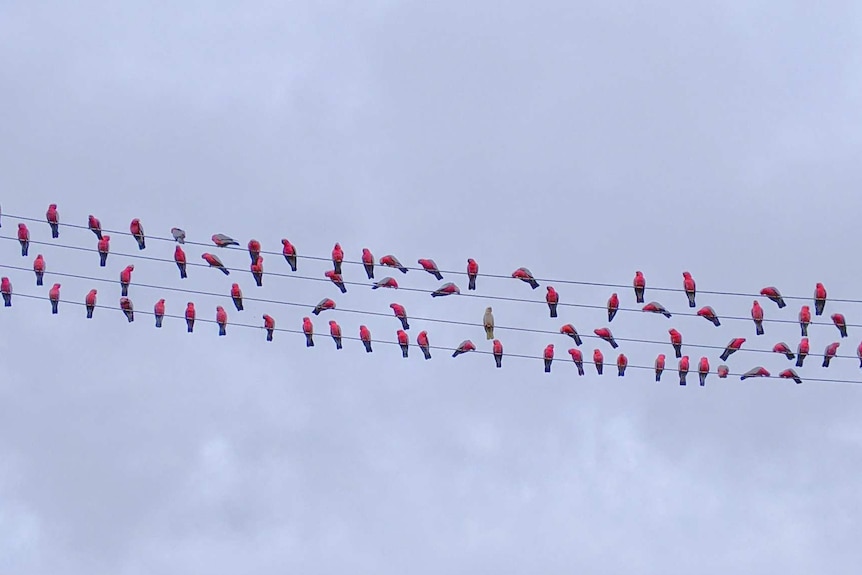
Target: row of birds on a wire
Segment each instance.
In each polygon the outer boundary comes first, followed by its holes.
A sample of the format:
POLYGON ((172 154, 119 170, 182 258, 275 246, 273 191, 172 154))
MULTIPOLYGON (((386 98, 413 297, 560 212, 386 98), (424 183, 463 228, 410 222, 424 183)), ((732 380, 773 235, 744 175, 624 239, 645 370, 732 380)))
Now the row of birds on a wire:
MULTIPOLYGON (((810 350, 808 327, 811 322, 811 309, 803 304, 798 315, 802 337, 795 354, 786 343, 780 342, 773 347, 773 351, 784 355, 801 367, 810 350)), ((660 303, 653 301, 645 303, 646 280, 642 272, 637 271, 632 282, 635 300, 643 305, 642 310, 671 318, 672 314, 660 303)), ((336 242, 331 253, 332 269, 325 272, 325 276, 343 293, 347 292, 342 275, 342 265, 345 261, 343 248, 336 242)), ((134 319, 134 306, 127 295, 135 265, 129 264, 120 273, 120 308, 131 323, 134 319)), ((90 214, 87 227, 96 235, 100 266, 106 266, 110 250, 110 235, 103 233, 99 219, 90 214)), ((682 354, 682 335, 674 328, 667 330, 679 365, 677 371, 682 385, 691 367, 689 357, 682 354)), ((251 261, 250 270, 258 287, 263 285, 263 256, 260 242, 253 239, 246 244, 251 261)), ((187 259, 183 246, 186 242, 186 232, 174 226, 170 232, 176 243, 174 257, 181 279, 187 278, 187 259)), ((502 345, 494 336, 494 318, 490 306, 484 314, 483 323, 497 366, 502 367, 502 345)), ((405 358, 410 344, 407 332, 409 325, 404 306, 393 302, 390 307, 403 326, 395 335, 405 358)), ((690 272, 683 272, 682 286, 690 308, 696 308, 696 284, 690 272)), ((146 249, 146 237, 140 219, 134 218, 128 229, 141 251, 146 249)), ((51 204, 45 216, 53 238, 59 238, 60 219, 56 204, 51 204)), ((764 309, 755 299, 750 312, 756 335, 763 335, 764 309)), ((551 319, 558 317, 559 295, 553 286, 547 286, 545 297, 551 319)), ((824 313, 827 297, 823 284, 817 282, 813 299, 816 317, 824 313)), ((26 224, 19 222, 17 238, 21 246, 21 256, 28 257, 30 244, 30 231, 26 224)), ((292 271, 296 271, 298 254, 294 245, 283 238, 282 253, 292 271)), ((376 264, 406 273, 409 269, 390 253, 376 260, 376 264)), ((528 268, 520 267, 510 275, 536 289, 539 283, 528 268)), ((759 292, 782 309, 787 305, 779 290, 770 285, 759 292)), ((363 248, 361 259, 368 279, 374 279, 375 259, 368 248, 363 248)), ((207 252, 200 255, 207 264, 229 276, 230 271, 216 254, 207 252)), ((240 246, 239 241, 219 232, 210 238, 216 248, 240 246)), ((39 253, 32 264, 37 286, 41 286, 46 269, 44 257, 39 253)), ((431 292, 432 298, 460 294, 459 287, 450 281, 431 292)), ((470 257, 467 262, 468 290, 475 290, 479 264, 470 257)), ((417 261, 423 269, 441 282, 444 276, 433 260, 424 258, 417 261)), ((707 305, 695 312, 718 328, 722 323, 714 309, 707 305)), ((744 345, 745 338, 732 338, 720 357, 723 362, 744 345)), ((608 323, 612 322, 620 308, 619 296, 613 292, 607 303, 608 323)), ((840 342, 833 342, 824 349, 822 367, 828 367, 837 353, 840 342)), ((216 318, 220 335, 227 335, 227 310, 217 305, 216 318)), ((595 336, 607 342, 615 350, 618 346, 609 327, 594 329, 595 336)), ((58 313, 61 285, 57 282, 48 291, 53 313, 58 313)), ((314 327, 310 317, 303 317, 302 328, 308 346, 313 346, 314 327)), ((831 318, 842 338, 847 337, 847 323, 842 313, 833 313, 831 318)), ((3 276, 0 288, 6 306, 11 306, 12 288, 10 279, 3 276)), ((84 298, 88 318, 92 318, 96 306, 97 290, 93 289, 84 298)), ((243 310, 242 292, 238 284, 231 285, 230 295, 238 312, 243 310)), ((188 303, 184 316, 189 333, 193 331, 196 313, 193 301, 188 303)), ((563 324, 559 333, 570 336, 578 347, 583 343, 573 324, 563 324)), ((337 349, 342 349, 341 327, 333 319, 328 325, 337 349)), ((426 359, 431 358, 427 332, 422 330, 416 341, 426 359)), ((161 327, 165 312, 165 300, 160 298, 153 308, 157 328, 161 327)), ((708 357, 702 357, 696 364, 702 386, 710 370, 708 357)), ((323 298, 312 311, 313 316, 336 307, 333 299, 323 298)), ((398 282, 390 276, 373 283, 372 288, 398 289, 398 282)), ((580 374, 584 375, 582 352, 576 347, 568 350, 580 374)), ((548 344, 542 355, 546 371, 550 371, 554 356, 554 344, 548 344)), ((276 323, 272 316, 264 314, 263 319, 268 341, 272 341, 276 323)), ((359 337, 367 351, 371 351, 371 332, 363 324, 359 330, 359 337)), ((765 368, 759 366, 741 375, 742 379, 771 376, 765 368)), ((471 340, 465 340, 453 351, 453 357, 477 349, 471 340)), ((604 355, 596 348, 591 359, 599 375, 603 373, 604 355)), ((666 365, 666 356, 660 353, 655 360, 656 381, 660 379, 666 365)), ((616 361, 618 375, 624 376, 629 360, 621 352, 616 361)), ((802 381, 795 369, 787 368, 778 377, 802 381)), ((730 368, 722 364, 716 370, 720 378, 727 377, 730 368)), ((862 342, 856 350, 862 368, 862 342)))

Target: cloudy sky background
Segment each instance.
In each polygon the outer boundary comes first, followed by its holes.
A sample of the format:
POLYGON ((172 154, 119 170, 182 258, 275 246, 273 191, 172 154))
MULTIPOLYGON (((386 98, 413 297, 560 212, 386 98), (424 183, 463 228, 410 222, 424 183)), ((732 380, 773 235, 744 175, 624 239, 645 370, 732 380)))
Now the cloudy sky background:
MULTIPOLYGON (((106 228, 123 230, 138 216, 149 234, 165 236, 175 224, 200 241, 219 231, 275 251, 286 236, 304 253, 325 256, 337 240, 355 260, 363 247, 410 262, 432 256, 443 269, 463 270, 467 256, 477 258, 483 272, 507 274, 523 264, 539 277, 626 284, 639 268, 652 286, 680 287, 682 270, 690 270, 703 290, 750 292, 775 284, 787 295, 809 296, 818 280, 837 298, 859 299, 855 220, 860 208, 862 17, 858 3, 744 2, 692 6, 685 2, 631 3, 398 2, 100 3, 4 2, 0 4, 0 171, 1 236, 14 237, 16 216, 42 217, 49 202, 59 203, 62 220, 82 224, 94 212, 106 228)), ((331 317, 351 336, 366 322, 376 339, 394 341, 397 319, 336 311, 316 318, 317 346, 306 350, 301 334, 278 333, 270 345, 258 330, 199 324, 192 336, 175 318, 156 331, 147 312, 160 296, 177 315, 192 298, 205 319, 222 303, 234 322, 256 324, 269 312, 283 328, 298 329, 308 308, 251 302, 238 314, 229 300, 133 286, 130 295, 140 313, 132 325, 116 310, 100 309, 89 323, 81 306, 66 304, 52 317, 49 302, 18 297, 0 318, 0 571, 7 573, 353 572, 358 573, 680 573, 845 572, 859 561, 862 391, 853 385, 729 380, 679 388, 670 372, 659 385, 647 370, 576 378, 565 337, 498 329, 507 352, 539 355, 547 343, 557 343, 558 360, 548 376, 539 362, 508 357, 499 371, 487 355, 409 357, 382 343, 369 355, 352 340, 337 354, 325 331, 331 317)), ((475 328, 413 320, 410 338, 427 328, 433 344, 452 349, 466 337, 488 350, 479 322, 485 306, 493 304, 499 325, 552 330, 569 321, 586 333, 607 323, 602 310, 567 307, 552 321, 541 297, 520 282, 480 277, 476 297, 444 298, 351 286, 344 297, 328 283, 270 276, 256 289, 249 275, 194 268, 182 283, 173 264, 115 255, 100 269, 91 232, 63 227, 58 243, 92 248, 92 252, 34 245, 54 271, 115 280, 126 263, 136 263, 133 282, 225 293, 236 278, 248 296, 312 305, 326 295, 343 308, 385 312, 399 300, 412 316, 477 322, 475 328), (540 303, 505 302, 490 296, 523 297, 540 303)), ((756 342, 752 322, 727 320, 719 330, 701 319, 621 312, 612 325, 616 336, 666 341, 668 326, 681 330, 687 344, 724 345, 733 336, 746 336, 752 349, 799 341, 797 325, 768 323, 756 342)), ((60 280, 64 299, 78 300, 97 286, 101 304, 117 305, 119 285, 47 275, 45 288, 35 288, 32 273, 5 269, 18 294, 46 295, 48 285, 60 280)), ((826 372, 812 356, 801 375, 862 381, 857 359, 840 359, 826 372)), ((614 289, 556 284, 564 302, 602 305, 614 289)), ((781 356, 740 351, 728 362, 735 373, 762 363, 775 373, 789 365, 781 356)), ((751 297, 701 296, 722 315, 748 317, 751 297)), ((648 365, 671 346, 625 343, 631 364, 648 365)), ((14 240, 0 240, 3 264, 29 267, 14 240)), ((810 329, 816 356, 839 334, 826 325, 810 329)), ((405 286, 433 290, 433 277, 414 271, 396 278, 405 286)), ((688 312, 683 293, 651 293, 673 311, 688 312)), ((767 318, 795 319, 800 300, 781 311, 764 300, 767 318)), ((143 255, 171 258, 171 243, 151 241, 143 255)), ((862 328, 851 329, 839 352, 853 357, 862 328)), ((828 304, 861 324, 862 304, 828 304)), ((320 278, 327 264, 302 259, 299 272, 320 278)), ((117 253, 138 254, 130 235, 114 236, 117 253)), ((247 268, 248 255, 219 252, 230 267, 247 268)), ((51 242, 47 224, 30 224, 34 240, 51 242)), ((266 271, 288 272, 281 257, 266 257, 266 271)), ((364 282, 361 267, 349 266, 346 280, 364 282)), ((689 348, 693 365, 704 350, 689 348)))

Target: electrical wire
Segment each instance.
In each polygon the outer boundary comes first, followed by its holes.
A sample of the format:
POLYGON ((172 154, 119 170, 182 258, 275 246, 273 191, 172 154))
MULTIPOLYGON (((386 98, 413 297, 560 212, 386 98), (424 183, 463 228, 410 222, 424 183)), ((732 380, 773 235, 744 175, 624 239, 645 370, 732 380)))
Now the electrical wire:
MULTIPOLYGON (((230 299, 230 294, 135 282, 130 286, 140 288, 194 295, 230 299)), ((482 328, 484 324, 447 319, 416 316, 408 316, 408 320, 466 327, 482 328)), ((259 298, 243 295, 243 301, 312 309, 317 305, 276 299, 259 298)), ((81 280, 112 284, 116 285, 118 280, 47 270, 44 274, 81 280)), ((496 330, 549 335, 558 337, 564 335, 558 331, 546 330, 516 326, 494 325, 496 330)), ((656 345, 666 347, 670 345, 669 339, 661 341, 638 338, 624 338, 614 337, 617 342, 656 345)), ((364 310, 336 307, 339 312, 379 317, 393 318, 395 314, 364 310)), ((683 342, 683 347, 690 348, 712 350, 725 350, 724 346, 683 342)), ((0 269, 5 269, 33 273, 32 269, 0 263, 0 269)), ((759 353, 777 354, 772 349, 750 348, 743 347, 739 351, 759 353)), ((602 339, 593 333, 578 334, 585 339, 602 339)), ((856 356, 844 355, 836 355, 834 359, 857 359, 856 356)))
MULTIPOLYGON (((616 289, 632 289, 632 284, 622 284, 550 278, 536 277, 536 281, 546 283, 565 285, 576 285, 592 287, 602 287, 616 289)), ((755 298, 765 297, 758 293, 706 290, 700 289, 697 294, 755 298)), ((30 222, 47 223, 46 219, 28 217, 12 214, 3 214, 4 218, 15 219, 30 222)), ((331 257, 297 254, 297 259, 331 262, 331 257)), ((513 280, 512 276, 508 274, 486 273, 479 273, 479 277, 513 280)), ((681 292, 681 288, 675 288, 656 286, 646 286, 650 291, 667 292, 681 292)), ((813 301, 813 296, 782 295, 783 299, 794 301, 813 301)), ((834 303, 862 304, 862 300, 852 299, 828 298, 834 303)), ((65 227, 90 231, 88 226, 61 222, 59 227, 65 227)), ((200 242, 185 240, 185 244, 212 248, 217 246, 211 243, 200 242)), ((175 243, 174 238, 146 235, 146 239, 175 243)), ((102 232, 109 234, 126 234, 131 235, 129 231, 107 229, 103 227, 102 232)), ((456 271, 440 269, 441 274, 457 275, 466 274, 465 270, 456 271)), ((282 252, 261 250, 260 253, 264 255, 283 256, 282 252)), ((342 263, 352 265, 363 265, 361 261, 345 259, 342 263)), ((425 271, 422 267, 403 266, 408 270, 425 271)))
MULTIPOLYGON (((862 382, 853 380, 818 378, 806 378, 802 381, 809 382, 858 385, 862 382)), ((504 353, 502 357, 533 360, 544 360, 544 356, 504 353)), ((228 326, 267 331, 265 327, 261 325, 227 322, 228 326)), ((276 327, 272 331, 292 334, 305 335, 303 331, 276 327)), ((654 366, 647 366, 628 364, 626 369, 655 371, 654 366)), ((17 293, 13 296, 36 300, 45 300, 43 296, 31 294, 17 293)), ((59 303, 87 307, 84 302, 60 299, 59 303)), ((372 344, 400 345, 397 341, 381 340, 372 339, 372 344)), ((217 324, 217 320, 195 317, 195 323, 217 324)), ((121 311, 119 307, 112 307, 97 303, 93 308, 121 311)), ((186 321, 184 316, 165 313, 163 318, 176 319, 186 321)), ((491 351, 477 349, 466 353, 475 353, 481 355, 494 355, 491 351)), ((445 347, 429 345, 429 349, 449 352, 454 350, 445 347)), ((340 339, 351 341, 362 341, 359 337, 354 336, 342 335, 340 339)), ((785 379, 772 374, 758 379, 785 379)), ((671 366, 664 369, 665 372, 674 373, 680 372, 671 366)), ((604 363, 604 367, 611 370, 616 367, 615 363, 604 363)), ((741 377, 745 374, 733 373, 728 373, 728 377, 741 377)), ((595 365, 595 363, 585 358, 582 363, 586 365, 595 365)), ((698 374, 697 370, 689 369, 688 374, 694 376, 698 374)), ((575 363, 568 360, 554 360, 563 363, 575 363)), ((414 343, 409 343, 409 347, 419 347, 414 343)), ((314 335, 326 337, 323 333, 314 335)))
MULTIPOLYGON (((527 299, 507 296, 475 294, 461 292, 458 296, 508 302, 548 305, 545 301, 527 299)), ((332 283, 329 278, 300 275, 293 273, 284 273, 272 271, 265 271, 263 276, 269 276, 299 280, 332 283)), ((109 256, 137 259, 147 261, 176 264, 173 259, 150 256, 138 253, 116 252, 110 252, 109 256)), ((48 246, 71 250, 98 253, 95 249, 61 243, 30 240, 30 244, 48 246)), ((573 302, 559 302, 557 307, 585 309, 606 310, 606 306, 573 302)), ((764 323, 771 324, 799 324, 798 320, 764 317, 764 323)), ((720 321, 736 321, 749 323, 753 321, 750 317, 734 316, 719 316, 720 321)), ((398 286, 397 290, 402 291, 429 294, 430 290, 424 289, 398 286)), ((638 308, 619 307, 618 312, 650 313, 638 308)), ((185 266, 208 268, 210 264, 193 261, 188 261, 185 266)), ((672 315, 683 317, 700 317, 695 313, 685 311, 681 312, 673 312, 672 315)), ((359 286, 368 288, 370 284, 352 281, 343 281, 345 286, 359 286)), ((229 272, 250 273, 249 269, 228 267, 224 266, 229 272)), ((18 242, 17 237, 0 235, 0 240, 14 241, 18 242)), ((812 320, 809 325, 834 325, 828 322, 820 322, 812 320)), ((862 324, 847 323, 846 328, 862 328, 862 324)))

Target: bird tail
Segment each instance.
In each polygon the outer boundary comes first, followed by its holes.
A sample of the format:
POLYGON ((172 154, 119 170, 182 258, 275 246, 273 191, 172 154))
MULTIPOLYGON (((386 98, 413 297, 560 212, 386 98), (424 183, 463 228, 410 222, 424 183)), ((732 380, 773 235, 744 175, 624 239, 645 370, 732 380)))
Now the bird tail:
POLYGON ((580 376, 584 376, 584 369, 582 364, 578 364, 577 367, 579 377, 580 376))
MULTIPOLYGON (((803 363, 805 358, 805 356, 800 354, 797 358, 796 363, 796 367, 803 367, 803 363)), ((860 360, 860 367, 862 367, 862 360, 860 360)))
POLYGON ((253 274, 255 282, 257 286, 258 287, 262 287, 262 274, 256 273, 254 274, 253 274))
POLYGON ((347 290, 343 283, 342 284, 338 286, 342 294, 347 293, 347 290))
POLYGON ((616 341, 612 339, 611 338, 610 343, 613 349, 615 349, 619 347, 619 345, 615 342, 616 341))
POLYGON ((92 319, 94 310, 92 307, 87 307, 86 311, 86 315, 87 319, 92 319))
POLYGON ((656 382, 660 382, 662 374, 662 372, 657 370, 656 369, 655 376, 655 380, 656 382))
POLYGON ((407 358, 409 354, 409 346, 407 345, 402 345, 401 348, 402 354, 402 358, 407 358))
POLYGON ((639 303, 644 303, 644 289, 642 288, 635 288, 636 302, 639 303))
POLYGON ((555 303, 551 303, 553 304, 549 304, 550 314, 550 318, 554 318, 558 317, 557 310, 557 304, 555 303))
POLYGON ((363 341, 364 346, 367 353, 371 353, 372 351, 371 341, 363 341))
POLYGON ((470 276, 468 280, 468 290, 475 290, 476 288, 476 281, 475 277, 470 276))
POLYGON ((314 346, 313 338, 312 334, 306 334, 306 347, 310 347, 314 346))
POLYGON ((699 373, 699 382, 700 386, 705 386, 705 382, 707 374, 705 373, 699 373))
POLYGON ((365 269, 367 276, 368 279, 374 279, 373 264, 365 264, 365 269))
POLYGON ((128 296, 128 284, 121 284, 121 296, 125 297, 128 296))
POLYGON ((727 350, 725 350, 720 356, 721 360, 723 361, 727 361, 729 354, 727 350))
POLYGON ((108 254, 107 252, 100 252, 100 267, 105 267, 108 254))
POLYGON ((28 242, 22 242, 21 246, 22 250, 21 248, 22 257, 24 257, 28 256, 28 250, 29 246, 28 242))
POLYGON ((574 339, 577 347, 582 345, 582 340, 579 335, 575 334, 574 339))
POLYGON ((133 311, 127 311, 125 312, 128 322, 130 322, 130 323, 134 321, 134 315, 133 311))
POLYGON ((288 262, 293 272, 297 271, 297 258, 292 256, 288 258, 288 262))
POLYGON ((502 355, 498 354, 495 354, 494 356, 497 369, 502 367, 501 362, 502 364, 502 355))
POLYGON ((220 267, 221 271, 226 275, 230 275, 230 271, 224 267, 220 267))
POLYGON ((689 307, 693 308, 696 307, 695 298, 695 294, 693 293, 688 293, 687 295, 688 297, 689 307))
POLYGON ((757 322, 756 325, 756 335, 762 335, 764 334, 764 330, 762 324, 763 323, 757 322))
POLYGON ((43 273, 37 272, 36 275, 36 285, 38 286, 42 286, 43 284, 43 273))
POLYGON ((155 327, 157 328, 161 328, 162 326, 162 316, 156 316, 155 321, 155 327))
POLYGON ((192 319, 187 319, 187 332, 189 333, 193 333, 194 324, 194 320, 192 319))
MULTIPOLYGON (((666 311, 662 314, 667 318, 671 318, 672 316, 673 315, 669 312, 666 311)), ((717 323, 715 324, 718 325, 717 323)), ((715 321, 717 322, 717 320, 715 321)))
POLYGON ((409 323, 407 322, 406 318, 400 318, 402 325, 402 327, 405 331, 410 329, 409 323))
POLYGON ((494 334, 493 327, 485 327, 486 339, 490 340, 494 339, 494 334))
POLYGON ((596 367, 598 375, 602 375, 603 373, 603 365, 601 364, 597 364, 596 367))
POLYGON ((269 329, 267 331, 266 341, 270 341, 269 342, 273 341, 273 330, 269 329))
POLYGON ((51 301, 52 309, 52 314, 57 314, 58 312, 58 302, 57 300, 53 300, 51 301))
POLYGON ((823 360, 822 365, 823 368, 828 368, 830 363, 830 359, 829 357, 825 357, 823 360))
POLYGON ((51 226, 52 234, 52 238, 56 238, 55 239, 59 237, 59 225, 55 223, 52 223, 51 226))
POLYGON ((219 336, 225 336, 226 334, 226 328, 224 324, 220 324, 219 327, 219 336))
POLYGON ((399 267, 398 270, 405 274, 408 272, 408 269, 404 267, 399 267))
POLYGON ((786 304, 783 299, 779 299, 777 303, 779 309, 786 307, 786 304))
POLYGON ((342 341, 340 337, 338 338, 333 338, 335 342, 337 351, 342 349, 342 341))
POLYGON ((681 345, 674 345, 675 356, 676 358, 680 358, 682 357, 681 350, 681 345))
POLYGON ((550 373, 551 371, 551 364, 552 360, 548 359, 544 359, 544 372, 546 373, 550 373))
POLYGON ((809 327, 805 324, 801 324, 801 336, 803 337, 807 337, 808 335, 807 327, 809 327))
POLYGON ((679 375, 679 385, 681 386, 685 386, 687 385, 686 378, 687 374, 681 372, 679 375))
POLYGON ((336 274, 340 274, 342 273, 341 269, 341 262, 334 262, 334 271, 336 274))
POLYGON ((532 279, 529 282, 532 289, 537 289, 539 286, 538 282, 536 280, 532 279))
POLYGON ((430 351, 427 347, 423 347, 422 349, 424 356, 425 359, 427 360, 431 359, 431 355, 430 351))

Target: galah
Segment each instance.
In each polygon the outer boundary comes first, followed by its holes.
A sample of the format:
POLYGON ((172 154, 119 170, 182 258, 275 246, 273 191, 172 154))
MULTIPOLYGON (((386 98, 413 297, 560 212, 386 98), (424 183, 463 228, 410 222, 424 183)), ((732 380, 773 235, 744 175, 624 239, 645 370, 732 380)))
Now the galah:
POLYGON ((11 307, 12 303, 11 301, 12 293, 12 285, 10 279, 7 277, 3 277, 0 280, 0 294, 1 292, 3 297, 4 303, 4 307, 11 307))
POLYGON ((721 325, 718 317, 714 309, 710 306, 705 306, 697 311, 697 315, 706 319, 711 322, 714 326, 718 327, 721 325))
POLYGON ((686 295, 688 299, 689 307, 693 308, 696 307, 695 299, 696 291, 696 287, 695 282, 690 273, 684 270, 683 275, 683 284, 686 295))
POLYGON ((417 339, 417 343, 423 353, 425 361, 431 359, 430 347, 427 332, 423 330, 418 334, 417 339))
POLYGON ((756 328, 756 335, 764 335, 763 323, 764 313, 762 308, 757 300, 754 300, 751 311, 751 316, 755 324, 756 328))
POLYGON ((680 332, 674 328, 668 330, 671 343, 675 352, 675 358, 682 358, 681 348, 682 344, 682 336, 680 332))
POLYGON ((364 325, 360 325, 359 332, 361 340, 367 353, 372 353, 371 334, 369 329, 364 325))
POLYGON ((312 312, 315 315, 319 315, 322 311, 331 310, 336 308, 336 303, 332 299, 328 298, 324 298, 315 306, 312 312))
POLYGON ((453 358, 457 356, 471 351, 475 351, 476 348, 472 341, 468 340, 463 340, 455 350, 452 355, 453 358))
POLYGON ((759 366, 749 370, 740 376, 740 380, 744 380, 749 378, 760 377, 770 377, 770 372, 763 367, 759 366))
POLYGON ((45 270, 45 262, 42 254, 38 254, 34 260, 33 267, 36 278, 36 286, 43 286, 43 278, 45 270))
POLYGON ((335 343, 337 351, 342 349, 342 335, 341 328, 335 320, 329 320, 330 334, 332 338, 335 343))
POLYGON ((535 289, 539 287, 539 285, 528 268, 520 267, 514 271, 511 275, 513 278, 518 279, 524 282, 529 284, 532 289, 535 289))
POLYGON ((226 336, 227 314, 225 309, 221 306, 216 306, 216 321, 218 325, 219 329, 219 336, 226 336))
POLYGON ((728 344, 725 349, 720 356, 722 361, 727 361, 730 355, 738 351, 742 346, 746 340, 745 338, 733 338, 728 344))
POLYGON ((131 219, 130 227, 130 231, 133 236, 138 244, 139 250, 145 249, 145 237, 143 228, 138 218, 131 219))
POLYGON ((98 239, 102 239, 102 235, 101 224, 98 218, 97 218, 91 214, 88 217, 88 229, 94 233, 98 239))
POLYGON ((404 330, 397 330, 396 334, 397 336, 397 340, 402 352, 402 358, 407 358, 409 354, 409 338, 407 334, 404 330))
POLYGON ((257 260, 250 265, 250 270, 252 274, 255 281, 257 287, 262 287, 262 280, 264 271, 263 264, 264 260, 263 256, 258 256, 257 260))
POLYGON ((275 326, 275 321, 273 317, 267 314, 263 314, 262 318, 264 321, 264 328, 267 333, 266 337, 266 341, 273 342, 273 338, 275 326))
POLYGON ((234 245, 239 246, 239 242, 228 236, 224 234, 219 233, 211 236, 211 239, 216 246, 222 248, 234 245))
POLYGON ((171 231, 172 236, 176 242, 180 244, 185 244, 186 234, 184 230, 177 227, 172 227, 170 231, 171 231))
POLYGON ((727 365, 722 364, 718 366, 717 370, 717 374, 718 378, 722 379, 726 379, 728 377, 729 373, 729 369, 727 365))
POLYGON ((584 376, 583 357, 582 353, 579 349, 575 348, 569 348, 568 352, 576 366, 579 376, 584 376))
POLYGON ((779 342, 774 345, 772 349, 773 352, 783 354, 789 360, 795 359, 795 355, 792 351, 790 347, 784 342, 779 342))
POLYGON ((603 375, 603 355, 600 350, 596 348, 593 353, 593 362, 595 366, 598 375, 603 375))
POLYGON ((502 344, 499 340, 495 339, 492 343, 492 351, 495 362, 497 368, 501 368, 502 366, 503 348, 502 344))
POLYGON ((760 292, 760 294, 766 297, 770 300, 777 304, 779 309, 786 307, 786 304, 781 294, 777 288, 773 286, 769 286, 763 288, 760 292))
POLYGON ((660 382, 663 372, 665 368, 666 358, 665 354, 658 354, 656 358, 654 366, 655 370, 655 381, 660 382))
POLYGON ((559 297, 558 293, 553 286, 547 286, 546 303, 548 304, 550 316, 552 318, 557 318, 557 309, 559 301, 559 297))
POLYGON ((637 303, 644 303, 644 294, 646 285, 644 276, 641 271, 636 271, 635 276, 633 281, 633 285, 637 303))
POLYGON ((672 316, 670 312, 661 304, 657 302, 653 301, 643 306, 642 311, 647 312, 655 313, 664 315, 667 318, 671 318, 672 316))
POLYGON ((560 333, 568 336, 572 338, 577 346, 582 346, 582 340, 577 331, 575 327, 571 324, 564 324, 560 329, 560 333))
POLYGON ((710 368, 709 362, 707 357, 704 356, 700 358, 698 365, 699 382, 700 386, 705 386, 706 378, 709 373, 710 368))
POLYGON ((394 315, 401 321, 402 327, 405 330, 409 330, 410 328, 407 318, 405 307, 397 303, 393 303, 389 306, 393 311, 394 315))
POLYGON ((379 264, 385 266, 399 269, 403 273, 407 273, 408 269, 402 265, 398 259, 394 255, 389 254, 384 256, 379 259, 379 264))
POLYGON ((796 367, 803 367, 803 363, 810 351, 810 345, 809 341, 807 337, 803 337, 800 342, 797 349, 797 356, 796 367))
POLYGON ((859 358, 860 362, 860 368, 862 368, 862 344, 861 342, 857 348, 857 357, 859 358))
POLYGON ((306 338, 306 346, 310 347, 314 346, 313 335, 313 325, 309 317, 304 317, 302 321, 302 329, 304 334, 306 338))
POLYGON ((800 384, 803 382, 801 378, 794 369, 789 368, 779 373, 779 377, 781 378, 794 380, 796 384, 800 384))
POLYGON ((824 352, 824 356, 822 364, 822 367, 827 368, 829 367, 831 359, 835 357, 837 353, 838 348, 841 344, 838 342, 833 342, 826 347, 824 352))
POLYGON ((174 258, 180 274, 180 279, 187 279, 187 262, 186 255, 183 249, 180 245, 176 245, 175 249, 174 258))
POLYGON ((49 290, 49 299, 51 303, 52 307, 52 314, 58 314, 58 305, 60 296, 60 292, 61 284, 55 283, 49 290))
POLYGON ((548 344, 545 348, 543 352, 544 368, 545 373, 550 373, 552 364, 554 357, 554 344, 548 344))
POLYGON ((803 337, 807 337, 808 333, 807 334, 808 327, 811 321, 810 307, 806 305, 802 305, 798 317, 801 329, 801 334, 803 337))
POLYGON ((846 321, 844 315, 840 313, 831 314, 831 318, 834 324, 838 329, 841 337, 844 338, 848 337, 846 321))
POLYGON ((598 328, 594 330, 594 334, 607 342, 615 349, 619 347, 614 338, 610 329, 608 328, 598 328))
POLYGON ((468 288, 468 290, 476 290, 476 280, 478 273, 478 265, 476 261, 472 258, 468 258, 467 261, 468 288))
POLYGON ((628 364, 627 358, 624 354, 620 353, 617 359, 618 377, 622 377, 625 375, 625 371, 628 364))
POLYGON ((325 270, 324 275, 343 293, 347 292, 342 276, 332 270, 325 270))
POLYGON ((247 245, 247 248, 251 259, 251 263, 254 264, 258 259, 260 255, 261 249, 261 245, 259 241, 255 239, 250 239, 247 245))
POLYGON ((97 302, 97 289, 91 289, 85 297, 85 301, 86 315, 87 319, 92 319, 93 315, 97 302))
POLYGON ((22 257, 28 256, 29 245, 30 241, 30 235, 29 230, 25 223, 19 223, 18 226, 17 237, 19 242, 21 246, 21 253, 22 257))
POLYGON ((438 297, 451 295, 455 294, 456 295, 460 295, 460 290, 457 285, 451 282, 447 282, 440 287, 436 290, 431 293, 431 297, 438 297))
POLYGON ((387 288, 394 289, 398 289, 398 283, 394 278, 387 276, 376 282, 372 285, 372 289, 387 288))
POLYGON ((483 317, 483 325, 485 332, 487 340, 494 340, 494 334, 495 322, 492 307, 486 307, 483 317))
POLYGON ((290 241, 286 239, 282 239, 281 242, 283 246, 282 252, 285 259, 293 272, 297 271, 297 252, 295 247, 290 241))
POLYGON ((232 300, 238 312, 239 311, 243 311, 242 291, 238 283, 233 283, 230 291, 232 300))
POLYGON ((154 305, 155 328, 161 328, 163 319, 165 314, 165 299, 159 299, 154 305))
POLYGON ((339 243, 337 241, 332 249, 331 256, 333 267, 335 273, 340 274, 342 273, 342 266, 344 255, 344 253, 339 243))
POLYGON ((52 234, 52 238, 59 238, 59 215, 57 209, 57 204, 51 203, 46 213, 46 219, 48 222, 51 229, 52 234))
POLYGON ((614 318, 619 308, 619 299, 616 293, 612 293, 607 303, 607 307, 608 321, 611 322, 614 318))
POLYGON ((106 263, 110 250, 110 235, 104 234, 97 242, 97 248, 100 258, 100 267, 105 267, 106 263))
POLYGON ((127 319, 129 323, 134 322, 134 311, 132 301, 127 297, 121 297, 119 301, 120 307, 127 319))
POLYGON ((362 254, 361 259, 368 279, 374 279, 374 257, 368 248, 362 248, 362 254))
POLYGON ((134 264, 129 264, 121 271, 119 276, 120 280, 121 290, 121 296, 128 296, 128 290, 131 280, 131 275, 135 268, 134 264))
POLYGON ((196 316, 196 312, 195 307, 193 302, 188 302, 187 307, 184 314, 187 325, 187 332, 192 334, 196 316))
POLYGON ((431 259, 423 259, 418 260, 419 265, 421 265, 424 270, 434 276, 438 281, 443 279, 443 277, 439 270, 437 264, 431 259))
POLYGON ((814 296, 815 302, 815 314, 818 316, 822 315, 825 307, 826 302, 827 294, 826 290, 823 284, 818 282, 816 285, 815 290, 814 296))
POLYGON ((229 275, 230 271, 226 268, 218 257, 213 254, 208 253, 204 253, 201 257, 208 263, 210 267, 216 268, 223 272, 225 275, 229 275))
POLYGON ((678 365, 679 383, 680 386, 688 385, 686 379, 690 366, 689 356, 685 355, 680 360, 678 365))

